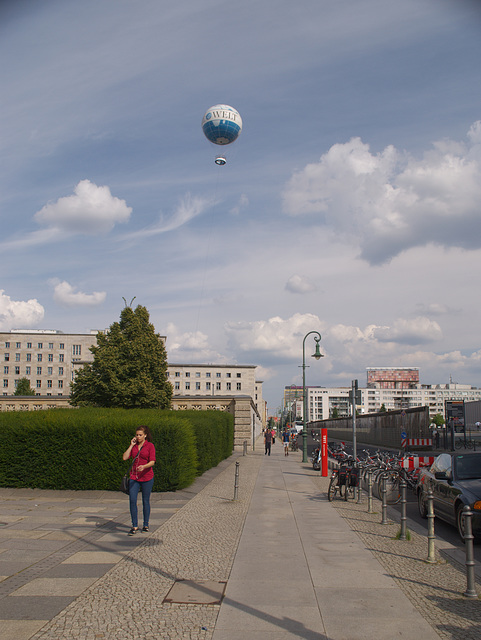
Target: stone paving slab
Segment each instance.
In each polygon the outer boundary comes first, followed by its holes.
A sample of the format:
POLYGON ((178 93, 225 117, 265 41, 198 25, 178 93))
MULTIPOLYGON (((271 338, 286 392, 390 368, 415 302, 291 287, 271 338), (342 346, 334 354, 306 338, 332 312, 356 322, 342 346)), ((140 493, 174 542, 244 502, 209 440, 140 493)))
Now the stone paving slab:
MULTIPOLYGON (((393 509, 389 511, 390 517, 388 525, 381 525, 381 506, 379 501, 374 501, 374 513, 367 514, 367 500, 365 496, 361 504, 352 501, 334 500, 331 504, 340 514, 397 584, 411 604, 435 630, 439 637, 449 640, 478 640, 481 636, 481 603, 479 598, 472 599, 462 596, 467 586, 465 571, 461 565, 448 563, 440 550, 447 545, 439 540, 436 545, 436 563, 430 564, 426 563, 427 553, 427 538, 410 528, 411 541, 403 541, 395 539, 400 527, 398 520, 399 516, 393 509)), ((326 493, 328 485, 328 479, 320 477, 318 473, 305 470, 310 473, 314 483, 321 493, 326 493)), ((478 578, 477 585, 478 594, 481 594, 481 586, 478 578)), ((408 613, 405 619, 406 625, 409 619, 408 613)))
MULTIPOLYGON (((440 554, 436 567, 444 569, 427 579, 415 544, 393 541, 392 527, 378 525, 379 514, 366 521, 362 505, 341 502, 329 503, 326 498, 327 480, 300 462, 300 453, 285 459, 275 444, 272 456, 266 459, 261 451, 237 458, 240 463, 239 498, 233 502, 234 458, 202 477, 196 488, 155 499, 162 508, 168 500, 173 509, 164 508, 150 534, 127 537, 128 503, 123 495, 124 506, 106 492, 67 492, 69 518, 93 517, 75 532, 86 534, 77 540, 65 539, 65 547, 24 570, 30 579, 21 583, 22 572, 0 583, 10 585, 0 602, 0 624, 3 640, 144 640, 235 640, 240 639, 371 640, 379 638, 474 640, 480 638, 479 601, 468 601, 459 594, 465 579, 458 567, 451 567, 440 554), (163 599, 180 580, 206 585, 227 581, 226 595, 221 605, 163 603, 163 599), (55 596, 52 578, 77 581, 77 596, 55 596), (111 502, 108 515, 90 512, 94 493, 111 502), (52 594, 43 596, 20 595, 26 584, 43 585, 52 594), (142 594, 142 616, 135 615, 131 591, 142 594), (253 492, 262 469, 276 472, 253 492), (445 567, 455 570, 457 583, 445 582, 445 567), (401 603, 401 616, 394 609, 395 602, 401 603), (110 561, 101 562, 104 553, 110 561)), ((45 535, 70 534, 60 522, 55 530, 42 530, 45 535)), ((58 492, 50 492, 48 499, 52 505, 58 498, 58 492)), ((5 502, 7 490, 0 490, 0 503, 5 502)))

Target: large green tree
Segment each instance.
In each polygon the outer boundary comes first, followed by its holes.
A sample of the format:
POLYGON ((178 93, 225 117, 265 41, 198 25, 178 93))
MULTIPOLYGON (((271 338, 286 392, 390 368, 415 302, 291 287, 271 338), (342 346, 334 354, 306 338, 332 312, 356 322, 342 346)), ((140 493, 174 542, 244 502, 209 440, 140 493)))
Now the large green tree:
POLYGON ((30 386, 30 382, 28 378, 24 377, 19 379, 16 389, 14 393, 15 396, 34 396, 35 392, 30 386))
POLYGON ((134 408, 158 408, 163 409, 171 407, 172 387, 167 378, 167 355, 163 342, 150 322, 148 310, 139 304, 134 311, 129 305, 123 309, 120 315, 120 321, 112 324, 106 333, 99 332, 97 336, 97 345, 90 348, 94 358, 93 362, 84 366, 77 374, 71 388, 71 404, 78 406, 88 406, 134 408))

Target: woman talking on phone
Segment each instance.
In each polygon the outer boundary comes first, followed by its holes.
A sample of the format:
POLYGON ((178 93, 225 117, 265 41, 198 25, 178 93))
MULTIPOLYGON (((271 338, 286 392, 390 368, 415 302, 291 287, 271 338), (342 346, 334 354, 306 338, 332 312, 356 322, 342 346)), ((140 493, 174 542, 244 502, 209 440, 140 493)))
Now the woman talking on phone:
POLYGON ((142 532, 149 532, 150 502, 150 495, 152 491, 154 479, 153 466, 155 463, 155 448, 149 428, 142 425, 137 428, 135 437, 132 438, 130 445, 123 455, 123 460, 134 459, 130 472, 129 495, 130 510, 132 525, 128 535, 134 535, 139 531, 138 524, 138 516, 137 501, 139 490, 142 494, 143 516, 143 523, 142 532))

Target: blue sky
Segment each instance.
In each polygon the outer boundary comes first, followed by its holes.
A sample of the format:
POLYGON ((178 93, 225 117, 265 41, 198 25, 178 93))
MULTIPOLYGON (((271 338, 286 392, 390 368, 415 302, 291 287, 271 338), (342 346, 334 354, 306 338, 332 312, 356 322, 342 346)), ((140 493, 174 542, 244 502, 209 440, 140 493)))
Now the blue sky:
POLYGON ((461 382, 481 386, 481 359, 479 297, 481 254, 481 3, 473 0, 311 0, 228 3, 217 0, 86 0, 82 2, 17 0, 0 4, 1 103, 0 108, 0 188, 1 233, 0 328, 55 328, 69 333, 105 328, 118 319, 125 298, 147 306, 157 331, 166 337, 170 362, 257 364, 270 410, 281 403, 283 386, 301 382, 302 340, 309 331, 320 331, 324 358, 306 370, 307 384, 348 386, 355 377, 364 385, 366 366, 418 366, 425 383, 461 382), (234 105, 243 118, 243 131, 237 142, 226 148, 227 165, 214 165, 216 149, 202 136, 201 121, 206 108, 219 103, 234 105))

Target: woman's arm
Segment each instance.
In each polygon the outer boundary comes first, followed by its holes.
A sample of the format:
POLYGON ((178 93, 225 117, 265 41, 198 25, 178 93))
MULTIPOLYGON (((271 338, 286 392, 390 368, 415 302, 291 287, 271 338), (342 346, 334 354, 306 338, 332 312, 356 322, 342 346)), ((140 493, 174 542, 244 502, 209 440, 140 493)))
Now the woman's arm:
POLYGON ((130 458, 130 455, 133 447, 136 443, 137 442, 135 437, 134 437, 131 442, 130 446, 128 448, 123 454, 123 459, 124 461, 130 458))
POLYGON ((153 460, 151 461, 150 461, 144 465, 139 465, 137 469, 140 472, 142 472, 151 467, 155 464, 155 461, 153 460))

